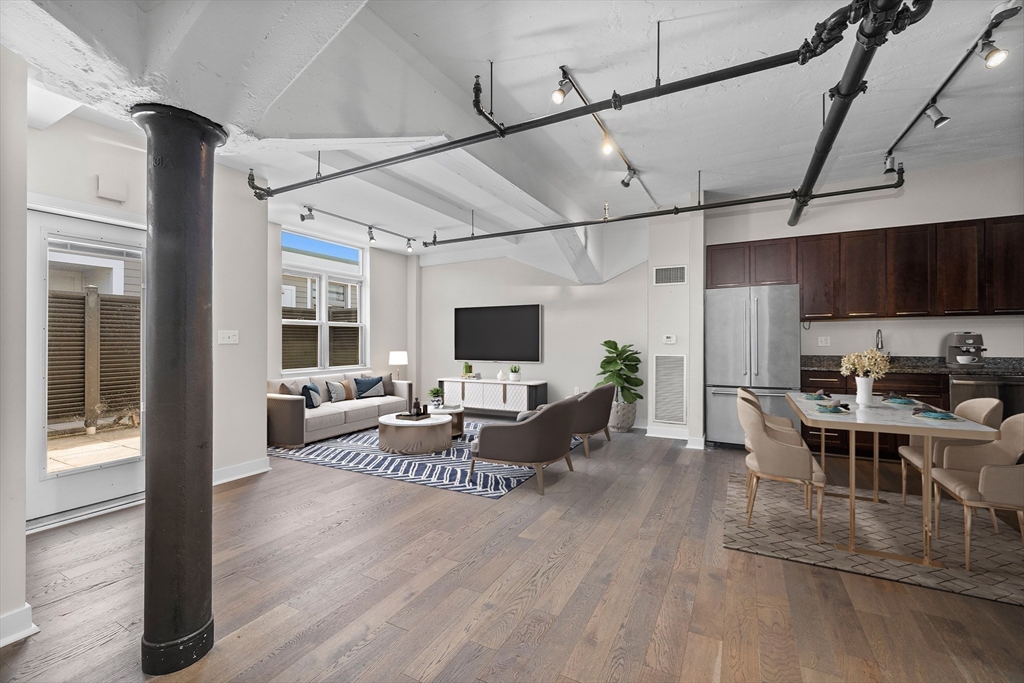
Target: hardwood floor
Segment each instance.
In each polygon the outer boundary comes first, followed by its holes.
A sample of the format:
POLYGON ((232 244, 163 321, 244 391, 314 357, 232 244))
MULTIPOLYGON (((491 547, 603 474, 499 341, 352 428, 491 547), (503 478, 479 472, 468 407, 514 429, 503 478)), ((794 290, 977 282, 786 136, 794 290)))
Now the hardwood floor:
MULTIPOLYGON (((270 472, 215 489, 214 596, 217 642, 212 652, 190 668, 166 678, 173 681, 451 681, 588 683, 592 681, 1021 681, 1024 677, 1024 609, 986 601, 726 550, 721 545, 727 476, 743 470, 741 452, 685 450, 680 442, 617 434, 610 443, 595 437, 593 459, 576 458, 574 474, 555 464, 546 474, 547 495, 540 497, 532 480, 496 501, 276 458, 270 472)), ((137 507, 28 537, 28 597, 41 633, 0 651, 2 681, 134 681, 144 679, 139 668, 143 567, 143 509, 137 507)))

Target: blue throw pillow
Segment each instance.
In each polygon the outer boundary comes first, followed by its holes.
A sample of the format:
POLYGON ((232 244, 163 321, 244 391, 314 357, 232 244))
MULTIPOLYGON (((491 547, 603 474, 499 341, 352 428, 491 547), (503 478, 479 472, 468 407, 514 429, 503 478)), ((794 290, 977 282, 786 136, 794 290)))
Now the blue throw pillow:
POLYGON ((373 377, 371 378, 354 378, 356 389, 356 399, 381 396, 385 396, 383 381, 383 377, 373 377))
POLYGON ((313 409, 319 407, 322 401, 318 387, 315 384, 311 383, 303 386, 301 392, 305 399, 305 407, 308 409, 313 409))

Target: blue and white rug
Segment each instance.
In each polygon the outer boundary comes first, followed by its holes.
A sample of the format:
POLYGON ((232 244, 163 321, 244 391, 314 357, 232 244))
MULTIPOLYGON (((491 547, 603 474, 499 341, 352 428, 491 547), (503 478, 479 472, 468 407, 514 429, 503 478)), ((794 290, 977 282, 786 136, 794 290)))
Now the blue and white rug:
MULTIPOLYGON (((499 498, 535 475, 534 468, 477 461, 472 482, 468 481, 471 461, 470 445, 477 437, 482 423, 466 422, 463 436, 452 438, 452 448, 430 454, 416 455, 396 455, 380 450, 378 446, 378 430, 374 428, 312 443, 296 449, 268 447, 268 455, 340 469, 378 476, 495 499, 499 498)), ((577 437, 573 437, 570 451, 583 441, 577 437)))

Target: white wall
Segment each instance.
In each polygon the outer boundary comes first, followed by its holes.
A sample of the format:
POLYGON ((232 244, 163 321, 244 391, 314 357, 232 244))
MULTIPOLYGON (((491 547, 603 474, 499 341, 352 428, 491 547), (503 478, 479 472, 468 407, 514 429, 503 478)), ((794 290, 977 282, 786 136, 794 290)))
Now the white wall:
MULTIPOLYGON (((32 611, 26 600, 25 496, 27 421, 25 395, 20 389, 0 392, 0 545, 0 646, 19 640, 38 630, 32 623, 32 611)), ((0 293, 25 292, 27 253, 27 232, 25 202, 27 187, 27 149, 25 137, 27 126, 27 67, 25 62, 5 48, 0 46, 0 197, 0 293)), ((4 294, 0 300, 0 386, 10 389, 27 386, 26 297, 4 294)))
MULTIPOLYGON (((543 304, 543 362, 521 364, 523 379, 542 379, 548 381, 548 400, 553 401, 570 395, 577 386, 583 391, 594 386, 603 352, 601 342, 611 338, 620 343, 632 343, 641 353, 640 375, 646 382, 650 365, 647 340, 647 267, 640 265, 607 282, 597 285, 581 285, 510 259, 485 260, 425 267, 421 269, 420 313, 421 319, 421 392, 435 384, 438 378, 460 375, 461 363, 454 361, 454 309, 460 307, 527 304, 543 304)), ((474 363, 474 369, 486 377, 495 377, 499 369, 508 370, 508 364, 474 363)), ((646 427, 648 401, 638 403, 637 426, 646 427)))
POLYGON ((278 378, 282 377, 282 340, 281 307, 282 265, 281 234, 282 226, 276 223, 268 223, 267 236, 267 354, 266 362, 267 368, 267 380, 278 378))
MULTIPOLYGON (((906 174, 906 184, 898 192, 886 191, 813 201, 797 226, 792 228, 786 225, 793 202, 786 201, 707 212, 705 220, 707 244, 719 244, 785 237, 952 221, 986 217, 1024 214, 1024 159, 1017 158, 957 165, 916 171, 910 165, 906 174)), ((989 356, 1024 356, 1024 316, 975 316, 908 319, 873 319, 812 323, 809 330, 802 330, 802 354, 839 355, 874 346, 875 330, 882 329, 887 351, 900 356, 939 356, 945 353, 943 345, 946 334, 953 331, 970 331, 984 334, 989 356), (831 347, 817 347, 817 336, 830 336, 831 347)), ((853 187, 887 181, 879 176, 865 181, 826 186, 818 191, 853 187)))
MULTIPOLYGON (((369 281, 369 366, 376 372, 393 372, 397 369, 388 363, 390 351, 408 351, 407 316, 406 304, 407 296, 407 256, 372 248, 367 250, 369 281)), ((414 368, 402 367, 398 370, 404 380, 413 377, 414 368)), ((419 392, 419 387, 414 385, 414 391, 419 392)))

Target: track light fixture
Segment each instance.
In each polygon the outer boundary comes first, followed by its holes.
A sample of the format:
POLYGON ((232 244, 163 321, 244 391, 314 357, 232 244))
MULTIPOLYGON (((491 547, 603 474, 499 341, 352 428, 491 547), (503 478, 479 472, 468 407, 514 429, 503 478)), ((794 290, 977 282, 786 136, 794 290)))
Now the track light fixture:
POLYGON ((408 252, 412 253, 413 249, 411 238, 407 238, 406 248, 407 252, 408 252))
POLYGON ((614 146, 610 137, 606 132, 604 135, 601 149, 604 155, 610 155, 614 150, 614 146))
POLYGON ((572 82, 567 78, 563 78, 558 81, 558 86, 552 93, 552 100, 554 104, 561 105, 564 101, 566 97, 573 89, 572 82))
POLYGON ((885 169, 883 174, 887 175, 896 173, 895 161, 895 157, 891 155, 887 155, 885 158, 885 169))
POLYGON ((944 116, 934 102, 925 110, 925 114, 929 119, 933 121, 933 128, 937 129, 949 122, 951 118, 944 116))
POLYGON ((632 168, 628 168, 626 176, 619 182, 623 187, 628 188, 633 178, 637 176, 637 172, 632 168))
POLYGON ((372 227, 368 227, 368 241, 372 244, 376 242, 372 227))
POLYGON ((1009 54, 1007 50, 998 48, 991 39, 987 39, 980 42, 978 50, 975 54, 985 61, 986 68, 991 69, 997 67, 1005 61, 1009 54))
POLYGON ((300 214, 300 221, 303 222, 307 220, 315 220, 315 217, 313 213, 313 209, 310 207, 306 207, 308 213, 304 214, 300 214))

